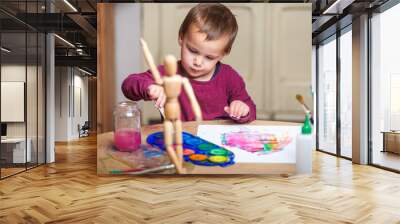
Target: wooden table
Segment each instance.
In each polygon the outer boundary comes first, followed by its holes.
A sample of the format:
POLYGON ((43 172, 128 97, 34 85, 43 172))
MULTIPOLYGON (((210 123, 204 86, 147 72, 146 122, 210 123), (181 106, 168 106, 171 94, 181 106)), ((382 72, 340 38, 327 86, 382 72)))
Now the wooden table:
POLYGON ((398 131, 384 131, 380 133, 383 133, 383 151, 381 152, 390 152, 398 154, 400 154, 400 132, 398 131))
MULTIPOLYGON (((183 163, 187 174, 290 174, 295 173, 295 162, 290 163, 248 163, 244 164, 236 163, 234 165, 226 167, 220 167, 196 166, 189 163, 183 163)), ((111 170, 118 169, 129 169, 130 167, 125 163, 110 157, 109 154, 113 146, 113 132, 109 132, 107 133, 99 134, 97 137, 97 169, 98 175, 109 175, 111 170)), ((183 122, 183 131, 196 135, 198 125, 238 125, 231 121, 225 120, 219 120, 215 121, 203 121, 199 123, 195 122, 183 122)), ((146 143, 146 139, 149 134, 163 130, 163 124, 158 124, 154 125, 143 126, 141 130, 142 143, 146 143)), ((246 125, 278 126, 284 125, 287 126, 299 126, 300 124, 296 123, 269 121, 262 121, 258 120, 246 125)), ((174 173, 174 170, 164 173, 174 173)))

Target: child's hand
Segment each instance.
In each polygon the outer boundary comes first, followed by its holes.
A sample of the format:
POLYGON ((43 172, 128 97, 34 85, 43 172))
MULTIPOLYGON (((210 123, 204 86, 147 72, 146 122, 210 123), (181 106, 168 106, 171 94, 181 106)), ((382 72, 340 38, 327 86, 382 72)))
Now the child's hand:
POLYGON ((164 105, 166 101, 166 95, 165 95, 163 87, 160 86, 155 84, 153 84, 148 87, 147 91, 148 95, 149 93, 150 99, 155 101, 155 106, 159 108, 162 108, 164 105))
POLYGON ((235 119, 238 119, 242 117, 247 116, 250 110, 249 106, 243 102, 239 100, 234 100, 236 101, 232 101, 229 107, 227 106, 224 107, 225 113, 226 111, 229 115, 230 116, 235 119))

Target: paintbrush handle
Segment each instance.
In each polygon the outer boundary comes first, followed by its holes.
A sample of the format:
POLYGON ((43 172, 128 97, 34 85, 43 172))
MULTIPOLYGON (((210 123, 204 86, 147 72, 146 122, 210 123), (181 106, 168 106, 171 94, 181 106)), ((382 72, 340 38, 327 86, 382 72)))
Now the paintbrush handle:
POLYGON ((165 119, 165 114, 164 107, 161 107, 157 109, 159 110, 159 111, 162 116, 163 119, 165 119))
POLYGON ((141 171, 131 172, 127 172, 123 174, 133 174, 137 175, 140 174, 145 174, 149 173, 158 172, 170 169, 174 169, 175 167, 175 165, 173 164, 167 164, 169 165, 165 165, 161 166, 148 169, 146 169, 141 171))
POLYGON ((309 113, 310 112, 309 109, 304 105, 306 104, 301 104, 303 109, 305 113, 309 113))
POLYGON ((310 109, 304 102, 303 105, 306 109, 306 110, 310 111, 310 109))

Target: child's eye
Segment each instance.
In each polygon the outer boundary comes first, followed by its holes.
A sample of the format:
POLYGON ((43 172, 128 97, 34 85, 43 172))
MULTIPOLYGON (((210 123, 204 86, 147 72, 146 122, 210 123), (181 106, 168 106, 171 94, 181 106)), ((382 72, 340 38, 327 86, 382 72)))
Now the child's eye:
POLYGON ((207 56, 206 58, 210 60, 214 60, 214 58, 212 57, 207 56))
POLYGON ((199 53, 197 51, 190 48, 188 48, 191 53, 199 53))

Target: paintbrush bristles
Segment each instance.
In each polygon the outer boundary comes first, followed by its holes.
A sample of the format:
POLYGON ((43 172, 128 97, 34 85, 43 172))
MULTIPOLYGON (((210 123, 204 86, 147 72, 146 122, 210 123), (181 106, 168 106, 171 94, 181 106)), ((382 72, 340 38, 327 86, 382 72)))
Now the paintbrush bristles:
POLYGON ((302 95, 298 94, 296 94, 296 98, 301 104, 305 104, 304 101, 304 99, 302 95))
POLYGON ((296 98, 300 103, 303 107, 303 108, 306 113, 309 112, 310 112, 310 108, 305 104, 303 96, 300 94, 296 94, 296 98))

